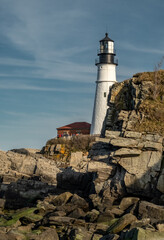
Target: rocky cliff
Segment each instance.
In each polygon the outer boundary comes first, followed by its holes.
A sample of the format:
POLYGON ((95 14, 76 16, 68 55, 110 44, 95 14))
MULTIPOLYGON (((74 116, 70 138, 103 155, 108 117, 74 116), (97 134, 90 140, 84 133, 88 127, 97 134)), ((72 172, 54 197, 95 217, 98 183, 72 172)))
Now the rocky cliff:
POLYGON ((103 240, 107 239, 120 240, 149 240, 164 239, 164 173, 163 162, 164 158, 163 149, 164 144, 163 137, 163 122, 161 118, 163 114, 163 90, 162 81, 163 71, 162 70, 156 87, 153 73, 134 74, 133 78, 121 83, 116 83, 111 89, 109 100, 110 109, 107 113, 101 137, 96 137, 87 143, 87 151, 80 151, 79 141, 70 146, 79 146, 71 150, 66 159, 61 156, 62 164, 60 164, 60 157, 63 153, 63 142, 58 145, 52 139, 48 142, 41 154, 31 153, 24 149, 5 152, 0 152, 0 173, 1 177, 0 204, 1 213, 0 226, 0 239, 68 239, 103 240))
POLYGON ((121 83, 117 83, 113 85, 110 91, 108 103, 109 107, 104 124, 103 135, 105 130, 105 129, 112 130, 129 130, 143 132, 155 132, 160 134, 164 136, 164 81, 164 70, 161 70, 157 72, 148 72, 135 74, 132 78, 121 83))

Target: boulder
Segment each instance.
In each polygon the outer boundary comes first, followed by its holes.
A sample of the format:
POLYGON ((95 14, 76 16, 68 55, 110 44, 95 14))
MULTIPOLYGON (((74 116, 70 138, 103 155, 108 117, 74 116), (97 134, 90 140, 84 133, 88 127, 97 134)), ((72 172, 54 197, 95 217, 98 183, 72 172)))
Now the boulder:
POLYGON ((77 208, 71 212, 68 216, 68 217, 72 218, 81 219, 85 219, 83 218, 87 215, 86 214, 81 208, 77 208))
POLYGON ((77 227, 77 228, 72 229, 69 235, 70 239, 79 240, 91 240, 93 234, 85 229, 86 228, 81 227, 77 227))
POLYGON ((85 211, 87 211, 89 209, 89 205, 86 201, 86 200, 76 194, 74 194, 70 202, 71 204, 80 208, 84 210, 85 211))
POLYGON ((98 213, 100 212, 95 209, 90 210, 92 211, 87 212, 86 216, 85 217, 86 221, 89 222, 87 221, 91 222, 95 222, 97 219, 100 213, 98 213))
POLYGON ((71 155, 70 162, 70 166, 75 167, 79 167, 81 160, 82 162, 83 157, 83 153, 81 152, 72 152, 71 155))
POLYGON ((138 202, 140 199, 136 197, 127 197, 122 199, 120 204, 119 207, 120 209, 124 211, 131 206, 137 203, 138 203, 138 202))
POLYGON ((47 182, 53 184, 57 184, 57 176, 61 171, 52 160, 45 159, 40 158, 39 160, 38 158, 36 169, 36 175, 39 175, 40 176, 42 181, 45 182, 47 182))
POLYGON ((124 234, 122 234, 121 239, 124 240, 130 239, 131 240, 163 240, 164 238, 164 234, 163 232, 159 232, 152 229, 147 229, 137 228, 133 228, 133 229, 129 231, 124 234))
POLYGON ((109 227, 108 232, 111 233, 115 234, 120 232, 127 226, 131 224, 137 220, 137 218, 133 215, 130 213, 129 213, 125 215, 116 221, 109 227))
POLYGON ((88 164, 88 172, 99 172, 103 171, 109 174, 108 175, 108 176, 113 174, 113 172, 115 169, 114 170, 114 165, 110 165, 104 162, 100 161, 90 161, 88 164))
POLYGON ((140 218, 150 218, 151 222, 153 223, 164 219, 164 206, 157 205, 146 201, 141 201, 139 204, 139 208, 138 213, 140 218))
POLYGON ((11 163, 11 169, 27 175, 31 175, 30 176, 34 174, 34 171, 36 167, 36 159, 34 157, 24 154, 15 153, 11 151, 10 151, 8 152, 7 153, 8 159, 10 159, 11 163))
POLYGON ((65 205, 73 195, 73 194, 69 192, 65 192, 55 197, 51 202, 52 203, 56 206, 58 206, 65 205))
POLYGON ((156 227, 159 232, 164 232, 164 223, 160 223, 156 224, 156 227))
POLYGON ((38 236, 37 236, 36 240, 59 240, 58 233, 57 235, 56 229, 49 228, 51 229, 48 229, 43 232, 38 236))
POLYGON ((108 211, 100 213, 97 220, 98 223, 101 223, 109 226, 112 219, 114 219, 114 213, 113 215, 109 209, 108 211))
POLYGON ((73 170, 69 168, 66 168, 68 169, 64 169, 62 172, 58 172, 57 177, 57 187, 62 189, 66 189, 66 191, 85 190, 85 191, 87 195, 87 191, 90 191, 90 186, 92 182, 93 176, 92 178, 92 173, 86 173, 76 172, 73 170))

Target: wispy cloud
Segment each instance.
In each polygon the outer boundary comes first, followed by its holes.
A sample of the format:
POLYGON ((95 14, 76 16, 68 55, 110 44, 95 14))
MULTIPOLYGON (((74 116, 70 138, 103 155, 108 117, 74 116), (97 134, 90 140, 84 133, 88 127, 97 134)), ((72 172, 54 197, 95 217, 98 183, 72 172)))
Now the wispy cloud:
POLYGON ((53 87, 46 87, 36 86, 26 82, 27 81, 20 81, 4 80, 0 80, 0 89, 7 90, 16 90, 33 91, 40 91, 53 92, 70 93, 76 92, 83 93, 91 93, 92 91, 93 90, 89 88, 84 86, 79 88, 75 87, 67 88, 63 86, 63 88, 53 87))
POLYGON ((153 48, 155 47, 151 48, 143 47, 131 44, 132 43, 124 42, 119 42, 119 46, 123 49, 126 49, 127 50, 140 52, 154 54, 160 54, 164 55, 164 48, 161 49, 157 48, 153 48))

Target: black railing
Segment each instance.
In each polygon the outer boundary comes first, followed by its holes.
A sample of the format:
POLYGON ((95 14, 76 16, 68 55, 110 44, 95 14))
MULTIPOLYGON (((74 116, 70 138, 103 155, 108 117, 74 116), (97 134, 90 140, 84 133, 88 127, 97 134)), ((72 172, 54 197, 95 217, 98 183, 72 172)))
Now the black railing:
POLYGON ((103 61, 102 59, 101 62, 99 58, 96 58, 95 61, 95 65, 102 63, 113 64, 118 65, 118 59, 115 59, 111 61, 112 60, 107 60, 103 61))

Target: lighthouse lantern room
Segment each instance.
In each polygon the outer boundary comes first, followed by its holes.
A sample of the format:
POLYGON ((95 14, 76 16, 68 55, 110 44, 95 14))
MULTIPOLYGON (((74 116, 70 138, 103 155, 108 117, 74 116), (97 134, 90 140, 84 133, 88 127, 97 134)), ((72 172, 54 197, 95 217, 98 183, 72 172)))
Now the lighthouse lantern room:
POLYGON ((97 134, 101 134, 102 129, 106 114, 107 109, 108 107, 107 103, 109 91, 110 87, 116 82, 116 67, 118 64, 117 60, 115 60, 115 56, 114 41, 108 37, 108 33, 106 33, 104 38, 100 41, 100 48, 97 55, 98 55, 98 59, 96 59, 95 64, 98 68, 96 85, 96 89, 94 105, 92 120, 91 131, 90 133, 93 135, 97 134))

